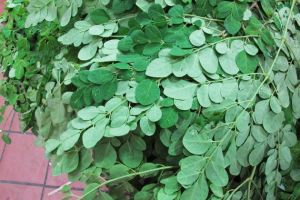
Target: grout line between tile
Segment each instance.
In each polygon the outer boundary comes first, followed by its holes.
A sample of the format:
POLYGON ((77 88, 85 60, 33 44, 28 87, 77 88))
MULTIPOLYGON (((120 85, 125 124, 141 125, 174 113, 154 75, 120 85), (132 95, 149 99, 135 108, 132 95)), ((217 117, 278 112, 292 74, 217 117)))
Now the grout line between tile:
MULTIPOLYGON (((3 184, 21 185, 27 186, 40 187, 44 187, 45 185, 45 188, 50 189, 56 189, 60 187, 61 186, 47 185, 34 183, 26 182, 15 181, 9 180, 0 180, 0 185, 3 184)), ((83 188, 74 187, 71 188, 72 190, 83 191, 83 188)))
POLYGON ((49 165, 50 167, 49 162, 47 162, 47 167, 45 176, 44 180, 43 187, 40 200, 43 200, 43 198, 45 187, 47 180, 49 169, 49 165))

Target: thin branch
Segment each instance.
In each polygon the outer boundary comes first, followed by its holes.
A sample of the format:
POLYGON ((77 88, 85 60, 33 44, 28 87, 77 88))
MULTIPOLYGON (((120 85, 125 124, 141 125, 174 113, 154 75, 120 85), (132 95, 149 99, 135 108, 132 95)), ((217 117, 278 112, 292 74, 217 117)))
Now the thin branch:
POLYGON ((144 171, 140 172, 138 172, 126 175, 112 179, 106 181, 102 183, 95 187, 85 194, 78 199, 79 200, 80 200, 87 196, 101 187, 102 187, 108 184, 125 179, 127 178, 136 176, 141 175, 158 171, 161 171, 174 168, 173 166, 165 166, 163 167, 162 167, 154 169, 144 171))

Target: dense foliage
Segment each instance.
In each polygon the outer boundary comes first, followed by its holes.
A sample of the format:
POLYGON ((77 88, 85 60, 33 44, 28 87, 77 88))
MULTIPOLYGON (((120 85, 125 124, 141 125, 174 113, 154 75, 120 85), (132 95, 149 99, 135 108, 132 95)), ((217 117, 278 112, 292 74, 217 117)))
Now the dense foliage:
POLYGON ((8 0, 7 11, 1 17, 2 25, 0 39, 1 68, 6 78, 0 82, 0 93, 5 97, 7 105, 13 105, 15 110, 20 112, 23 131, 31 128, 37 136, 37 143, 45 148, 47 157, 51 160, 54 175, 66 173, 71 181, 79 180, 88 183, 81 199, 116 200, 130 199, 142 200, 269 199, 300 199, 300 146, 296 133, 296 123, 300 116, 300 86, 297 74, 300 66, 300 8, 295 0, 282 1, 270 0, 195 0, 84 0, 8 0))

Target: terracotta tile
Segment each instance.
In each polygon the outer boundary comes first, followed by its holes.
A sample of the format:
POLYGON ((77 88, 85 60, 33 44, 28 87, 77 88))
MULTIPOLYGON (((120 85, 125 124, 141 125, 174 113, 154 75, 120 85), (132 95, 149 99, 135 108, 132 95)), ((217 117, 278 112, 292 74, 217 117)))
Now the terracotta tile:
MULTIPOLYGON (((45 188, 43 196, 43 199, 41 200, 58 200, 62 199, 63 195, 61 192, 58 192, 52 195, 49 195, 50 192, 51 194, 51 192, 56 189, 53 189, 45 188)), ((81 191, 73 190, 73 194, 78 195, 76 196, 80 196, 81 195, 81 191)), ((74 198, 71 199, 73 200, 78 199, 74 197, 74 198)))
POLYGON ((38 187, 22 185, 6 184, 0 184, 0 199, 3 200, 40 200, 42 189, 42 187, 38 187))
MULTIPOLYGON (((68 175, 54 176, 52 174, 51 166, 50 166, 47 179, 46 185, 55 186, 59 186, 63 185, 68 182, 69 182, 67 176, 68 175)), ((80 182, 75 182, 71 184, 72 187, 77 188, 84 188, 84 184, 80 182)))
MULTIPOLYGON (((2 151, 4 153, 5 144, 1 138, 2 136, 1 132, 0 135, 0 163, 1 161, 2 151)), ((3 153, 3 155, 4 155, 4 154, 3 153)))
POLYGON ((37 148, 34 144, 35 136, 31 135, 11 134, 12 144, 6 146, 6 150, 0 163, 0 180, 10 180, 26 182, 43 184, 46 172, 46 169, 48 161, 45 158, 43 149, 37 148))

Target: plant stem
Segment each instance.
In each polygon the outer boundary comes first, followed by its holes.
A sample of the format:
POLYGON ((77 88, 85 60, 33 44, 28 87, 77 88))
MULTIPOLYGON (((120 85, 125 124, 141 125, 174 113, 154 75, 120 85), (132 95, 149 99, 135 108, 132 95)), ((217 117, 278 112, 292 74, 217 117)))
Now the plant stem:
POLYGON ((133 173, 119 177, 112 179, 106 181, 100 184, 96 187, 91 190, 82 196, 77 199, 80 200, 82 199, 91 193, 103 186, 117 181, 131 177, 138 176, 136 175, 141 175, 154 172, 159 171, 161 171, 174 168, 173 166, 165 166, 163 167, 162 167, 154 169, 144 171, 140 172, 133 173))
POLYGON ((185 16, 190 17, 196 17, 201 19, 211 21, 222 22, 225 20, 216 19, 207 17, 197 16, 199 15, 188 14, 184 14, 185 16))
POLYGON ((251 186, 253 179, 256 169, 256 166, 255 166, 252 171, 248 185, 247 195, 247 199, 250 200, 252 199, 250 199, 251 197, 250 195, 251 193, 250 194, 251 186))

